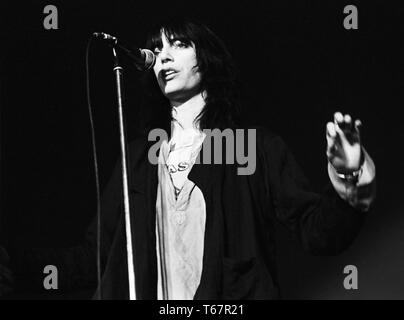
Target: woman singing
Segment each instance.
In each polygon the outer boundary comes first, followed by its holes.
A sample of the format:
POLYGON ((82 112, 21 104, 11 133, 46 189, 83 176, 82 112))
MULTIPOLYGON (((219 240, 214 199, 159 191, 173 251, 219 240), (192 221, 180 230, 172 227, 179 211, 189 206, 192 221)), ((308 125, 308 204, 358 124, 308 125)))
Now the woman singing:
MULTIPOLYGON (((337 254, 350 245, 357 234, 374 197, 375 166, 360 142, 360 121, 337 112, 326 127, 329 185, 323 194, 312 192, 292 154, 281 138, 264 128, 248 128, 241 123, 239 115, 240 106, 236 72, 230 55, 221 40, 207 27, 199 23, 180 20, 175 20, 158 26, 150 35, 147 46, 156 56, 150 92, 162 99, 162 107, 153 120, 158 119, 144 136, 133 141, 129 146, 131 179, 129 183, 137 299, 276 299, 280 297, 277 277, 274 228, 276 219, 298 235, 305 249, 316 255, 337 254), (240 146, 252 151, 247 160, 251 170, 240 171, 240 163, 224 160, 220 163, 209 161, 205 155, 210 155, 213 160, 219 151, 227 156, 240 146), (214 129, 233 137, 235 149, 229 144, 216 143, 213 149, 206 143, 214 129), (154 128, 167 132, 166 138, 161 140, 155 156, 159 161, 151 159, 156 142, 148 134, 154 128)), ((128 299, 128 290, 125 232, 122 208, 120 170, 119 164, 102 196, 102 294, 104 299, 128 299)), ((86 243, 79 247, 59 251, 54 257, 67 287, 72 288, 96 279, 96 231, 95 224, 90 228, 86 243)), ((16 276, 38 264, 39 255, 10 253, 16 276)))

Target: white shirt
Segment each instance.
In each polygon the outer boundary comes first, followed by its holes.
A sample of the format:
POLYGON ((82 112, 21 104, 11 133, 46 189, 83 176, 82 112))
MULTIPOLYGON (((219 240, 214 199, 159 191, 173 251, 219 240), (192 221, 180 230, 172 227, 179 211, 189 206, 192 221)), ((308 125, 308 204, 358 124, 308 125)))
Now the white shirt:
POLYGON ((160 148, 158 172, 158 187, 156 205, 156 226, 158 265, 158 299, 179 300, 192 300, 201 281, 206 215, 206 206, 202 192, 193 182, 188 179, 188 175, 199 153, 206 135, 195 127, 193 121, 200 111, 197 107, 179 109, 173 107, 172 137, 169 142, 164 140, 160 148))

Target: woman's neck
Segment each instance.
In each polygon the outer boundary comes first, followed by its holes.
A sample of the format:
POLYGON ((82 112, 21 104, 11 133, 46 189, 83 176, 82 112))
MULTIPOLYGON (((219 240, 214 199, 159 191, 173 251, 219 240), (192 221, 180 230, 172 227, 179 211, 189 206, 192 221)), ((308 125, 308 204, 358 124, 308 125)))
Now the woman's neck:
POLYGON ((202 94, 200 93, 182 103, 172 103, 172 116, 175 121, 184 129, 195 128, 199 128, 198 123, 193 122, 203 109, 205 105, 205 100, 202 94))

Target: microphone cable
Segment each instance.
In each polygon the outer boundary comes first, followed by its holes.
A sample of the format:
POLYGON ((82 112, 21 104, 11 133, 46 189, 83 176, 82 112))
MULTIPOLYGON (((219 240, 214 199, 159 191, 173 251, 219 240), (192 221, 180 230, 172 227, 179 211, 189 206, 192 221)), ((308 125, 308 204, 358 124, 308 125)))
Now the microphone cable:
POLYGON ((97 280, 98 286, 96 299, 102 300, 101 268, 101 246, 100 242, 101 238, 101 200, 100 191, 99 174, 96 143, 94 121, 92 107, 91 103, 90 86, 89 58, 90 47, 93 39, 92 36, 87 42, 86 51, 85 65, 86 71, 86 89, 87 103, 89 115, 91 133, 92 151, 94 164, 94 168, 96 189, 97 213, 97 276, 97 280))

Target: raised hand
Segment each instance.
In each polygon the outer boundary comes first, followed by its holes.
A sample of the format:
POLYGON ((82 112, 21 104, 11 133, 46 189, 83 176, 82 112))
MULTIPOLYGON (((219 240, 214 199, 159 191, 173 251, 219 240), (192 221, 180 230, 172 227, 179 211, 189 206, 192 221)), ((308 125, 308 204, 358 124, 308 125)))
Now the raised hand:
POLYGON ((328 122, 326 128, 327 150, 327 156, 329 161, 338 172, 343 173, 349 173, 358 170, 361 164, 361 152, 360 129, 362 124, 359 119, 354 121, 349 114, 342 115, 339 111, 334 114, 334 122, 328 122))

